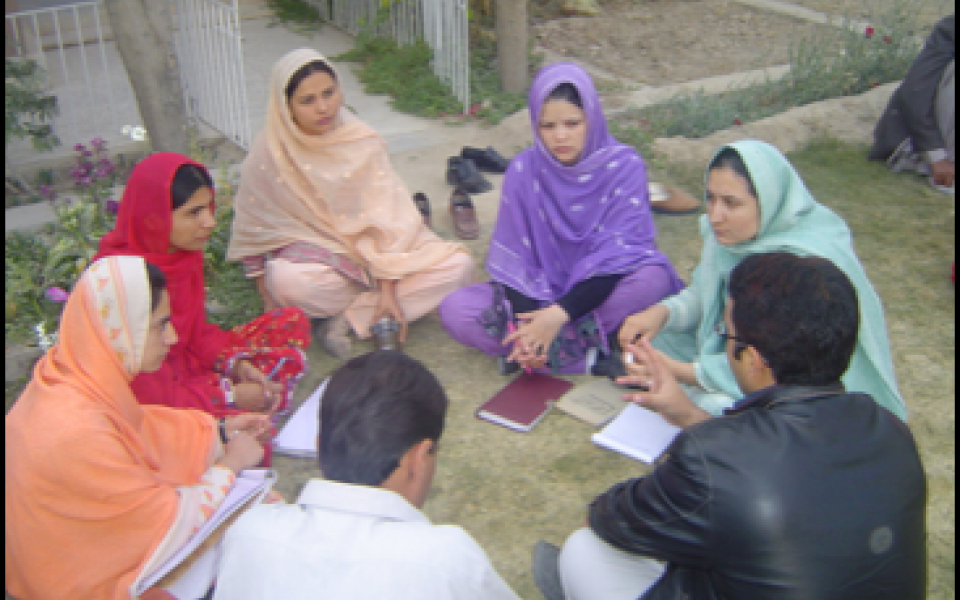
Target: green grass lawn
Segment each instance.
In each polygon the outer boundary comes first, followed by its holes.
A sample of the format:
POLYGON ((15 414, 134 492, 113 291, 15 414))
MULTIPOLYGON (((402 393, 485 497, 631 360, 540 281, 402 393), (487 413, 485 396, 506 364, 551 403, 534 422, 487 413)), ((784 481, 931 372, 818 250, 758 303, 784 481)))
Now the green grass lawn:
MULTIPOLYGON (((954 198, 931 190, 923 180, 910 174, 889 174, 882 165, 865 161, 866 149, 832 142, 823 142, 789 156, 818 200, 844 217, 853 231, 856 249, 885 306, 899 384, 910 411, 910 427, 916 437, 928 477, 929 599, 944 600, 955 597, 954 521, 955 289, 949 278, 955 239, 954 198)), ((446 335, 434 314, 412 324, 406 351, 432 369, 448 391, 451 403, 434 489, 424 511, 436 522, 459 523, 481 543, 502 575, 523 599, 541 598, 529 573, 532 546, 540 538, 559 544, 584 521, 586 503, 620 479, 644 475, 650 467, 592 445, 589 426, 555 411, 529 434, 516 433, 474 418, 475 408, 507 382, 496 373, 493 359, 459 345, 446 335)), ((660 245, 685 278, 698 261, 701 246, 695 217, 656 216, 660 245)), ((314 461, 277 457, 274 464, 280 473, 279 490, 292 502, 305 480, 318 474, 314 461)), ((651 162, 654 179, 679 184, 698 196, 703 194, 703 168, 651 162)), ((310 349, 311 368, 297 392, 302 399, 337 363, 318 348, 310 349)), ((7 386, 8 407, 18 392, 17 386, 7 386)), ((358 353, 369 349, 369 344, 359 343, 358 353)))

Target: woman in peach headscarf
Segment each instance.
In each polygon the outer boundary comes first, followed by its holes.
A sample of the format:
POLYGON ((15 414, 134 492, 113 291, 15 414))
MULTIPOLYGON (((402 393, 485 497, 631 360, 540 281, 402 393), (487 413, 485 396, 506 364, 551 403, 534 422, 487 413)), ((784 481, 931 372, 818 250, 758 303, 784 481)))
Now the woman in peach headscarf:
POLYGON ((343 359, 350 355, 349 329, 362 339, 368 337, 370 325, 384 316, 400 323, 400 342, 405 336, 407 324, 435 308, 447 294, 472 282, 475 265, 463 245, 442 240, 425 226, 409 192, 391 166, 383 138, 344 107, 341 87, 333 66, 319 53, 310 49, 297 49, 283 56, 273 68, 266 124, 242 166, 228 259, 242 260, 247 276, 255 278, 266 309, 287 305, 300 307, 311 318, 327 318, 321 338, 328 352, 343 359))
POLYGON ((138 257, 122 256, 102 259, 92 264, 79 280, 64 309, 57 343, 38 363, 29 384, 5 418, 5 582, 8 593, 17 598, 69 599, 88 598, 116 600, 133 598, 135 586, 181 547, 221 502, 239 470, 258 464, 264 453, 255 437, 263 437, 269 427, 268 416, 245 414, 218 421, 201 411, 139 404, 128 385, 136 372, 156 370, 177 338, 170 321, 170 303, 162 271, 138 257))

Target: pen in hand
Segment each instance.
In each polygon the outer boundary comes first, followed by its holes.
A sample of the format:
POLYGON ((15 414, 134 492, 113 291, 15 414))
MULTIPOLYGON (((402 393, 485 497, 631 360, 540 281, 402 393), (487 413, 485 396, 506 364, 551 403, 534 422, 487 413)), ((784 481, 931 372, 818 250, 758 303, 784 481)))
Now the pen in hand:
POLYGON ((288 360, 287 357, 282 357, 275 366, 266 377, 267 379, 272 381, 274 376, 278 373, 283 364, 288 360))

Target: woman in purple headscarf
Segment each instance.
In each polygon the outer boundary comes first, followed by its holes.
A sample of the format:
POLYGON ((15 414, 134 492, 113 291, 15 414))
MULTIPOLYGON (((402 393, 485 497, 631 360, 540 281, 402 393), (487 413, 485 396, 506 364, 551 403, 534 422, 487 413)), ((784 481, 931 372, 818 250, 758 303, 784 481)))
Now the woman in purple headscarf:
POLYGON ((492 281, 465 287, 447 296, 439 307, 444 328, 458 341, 500 358, 501 373, 512 372, 518 366, 560 373, 588 373, 598 357, 610 354, 609 341, 625 317, 679 291, 683 285, 669 261, 656 247, 645 163, 634 149, 618 142, 609 134, 595 87, 586 72, 574 64, 562 63, 542 68, 533 83, 528 99, 535 144, 513 158, 505 178, 499 212, 486 263, 492 281))

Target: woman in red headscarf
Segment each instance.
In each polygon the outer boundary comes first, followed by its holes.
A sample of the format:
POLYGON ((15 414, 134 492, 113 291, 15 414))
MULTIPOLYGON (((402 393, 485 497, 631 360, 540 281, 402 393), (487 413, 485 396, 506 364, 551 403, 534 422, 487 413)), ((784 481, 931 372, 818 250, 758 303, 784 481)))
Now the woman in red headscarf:
POLYGON ((202 165, 182 155, 170 152, 160 152, 143 159, 134 168, 124 191, 115 228, 102 238, 97 258, 115 255, 140 256, 161 268, 167 277, 172 309, 172 321, 179 338, 160 370, 153 373, 141 373, 130 385, 141 403, 200 409, 219 417, 243 411, 264 412, 286 408, 293 386, 306 369, 305 349, 309 343, 309 322, 301 310, 290 307, 272 311, 243 326, 227 331, 206 322, 203 249, 214 228, 214 186, 210 175, 202 165))

